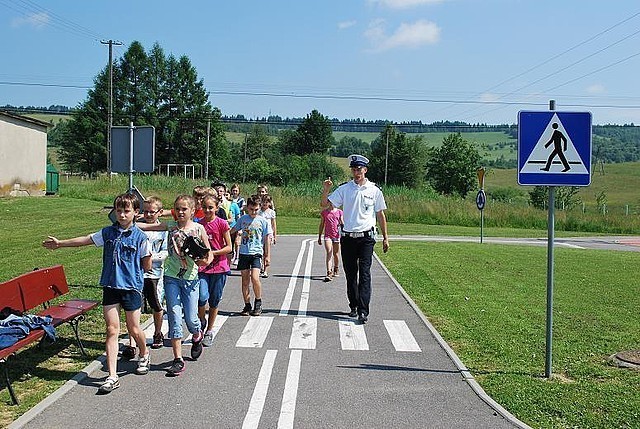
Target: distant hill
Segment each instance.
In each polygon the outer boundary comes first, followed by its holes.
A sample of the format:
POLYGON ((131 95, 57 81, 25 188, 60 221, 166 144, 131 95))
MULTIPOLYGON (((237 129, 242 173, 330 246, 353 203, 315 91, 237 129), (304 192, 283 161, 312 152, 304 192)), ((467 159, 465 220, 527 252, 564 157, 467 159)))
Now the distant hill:
MULTIPOLYGON (((487 166, 502 168, 515 168, 517 153, 517 124, 473 124, 457 121, 438 121, 427 124, 420 121, 408 121, 393 124, 399 131, 414 135, 418 134, 422 136, 428 146, 432 147, 440 144, 445 136, 450 133, 460 132, 464 138, 472 142, 476 142, 487 166)), ((640 127, 633 124, 623 125, 593 125, 593 163, 615 163, 640 161, 640 127)), ((242 135, 251 131, 254 125, 264 125, 270 135, 274 136, 283 129, 295 129, 305 118, 283 118, 277 115, 252 119, 239 115, 221 117, 231 141, 243 141, 242 135)), ((374 140, 390 121, 382 120, 346 119, 341 120, 335 118, 330 120, 337 141, 346 136, 352 136, 368 143, 374 140)), ((48 107, 3 105, 0 109, 32 117, 55 125, 69 118, 73 109, 63 105, 52 105, 48 107)))

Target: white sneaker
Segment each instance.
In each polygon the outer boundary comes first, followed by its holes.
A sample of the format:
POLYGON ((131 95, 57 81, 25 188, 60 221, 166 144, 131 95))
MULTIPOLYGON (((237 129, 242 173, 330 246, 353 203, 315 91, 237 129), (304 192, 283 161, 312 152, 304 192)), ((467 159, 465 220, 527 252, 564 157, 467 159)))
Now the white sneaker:
POLYGON ((206 332, 204 335, 203 341, 202 342, 205 347, 209 347, 212 345, 213 341, 213 332, 206 332))
POLYGON ((139 358, 138 362, 138 366, 136 369, 136 374, 142 375, 146 375, 149 371, 150 363, 150 354, 148 353, 144 356, 139 358))

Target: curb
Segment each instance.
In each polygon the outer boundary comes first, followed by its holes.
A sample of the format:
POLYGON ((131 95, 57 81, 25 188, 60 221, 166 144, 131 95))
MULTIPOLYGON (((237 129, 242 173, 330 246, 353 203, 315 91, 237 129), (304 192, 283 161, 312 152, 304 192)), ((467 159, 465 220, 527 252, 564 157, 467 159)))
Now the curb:
POLYGON ((533 429, 517 418, 498 403, 486 393, 456 354, 446 342, 422 312, 418 306, 403 288, 380 259, 377 253, 373 252, 375 258, 411 307, 427 327, 438 343, 451 359, 460 372, 463 378, 480 399, 488 405, 498 414, 521 429, 533 429))
MULTIPOLYGON (((106 361, 106 354, 103 354, 91 362, 72 378, 59 388, 10 424, 6 429, 20 429, 45 410, 92 373, 96 370, 104 366, 106 361)), ((144 331, 153 321, 152 317, 140 326, 144 331)), ((121 344, 126 338, 119 341, 121 344)))

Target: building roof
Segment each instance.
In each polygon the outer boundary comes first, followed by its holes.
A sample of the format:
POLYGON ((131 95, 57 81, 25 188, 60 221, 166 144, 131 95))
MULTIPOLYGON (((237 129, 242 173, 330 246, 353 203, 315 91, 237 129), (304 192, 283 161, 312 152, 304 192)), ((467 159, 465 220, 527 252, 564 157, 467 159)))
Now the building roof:
POLYGON ((41 121, 37 119, 16 114, 5 111, 0 110, 0 116, 3 116, 17 120, 33 124, 44 127, 47 129, 53 127, 53 125, 47 122, 41 121))

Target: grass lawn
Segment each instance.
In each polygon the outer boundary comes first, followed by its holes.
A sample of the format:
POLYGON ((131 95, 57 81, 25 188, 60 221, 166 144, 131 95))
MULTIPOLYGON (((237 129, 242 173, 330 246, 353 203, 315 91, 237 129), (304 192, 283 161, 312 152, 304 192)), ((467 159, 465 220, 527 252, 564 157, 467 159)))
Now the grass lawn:
MULTIPOLYGON (((640 417, 640 372, 615 368, 607 363, 606 357, 619 351, 640 348, 638 317, 637 269, 640 253, 556 249, 554 353, 554 379, 544 380, 546 256, 544 248, 465 243, 395 242, 387 254, 381 255, 385 263, 490 395, 519 418, 535 427, 636 427, 640 417)), ((101 250, 93 247, 47 251, 40 246, 48 233, 65 238, 92 232, 105 225, 107 212, 100 201, 61 197, 0 199, 0 252, 3 256, 0 266, 0 282, 35 268, 63 263, 70 285, 70 296, 99 300, 101 291, 97 284, 101 263, 101 250)), ((81 325, 81 334, 91 357, 83 359, 75 347, 70 329, 59 329, 60 342, 43 350, 33 347, 21 352, 11 366, 10 375, 22 405, 11 406, 7 388, 0 389, 0 427, 4 427, 66 382, 92 359, 103 353, 104 323, 99 308, 92 311, 81 325)), ((479 228, 392 223, 389 228, 392 235, 479 235, 479 228)), ((280 233, 317 234, 318 219, 278 217, 280 233)), ((544 237, 546 231, 499 229, 486 229, 485 236, 511 236, 544 237)))
MULTIPOLYGON (((592 181, 590 186, 579 188, 579 197, 587 206, 587 210, 595 210, 596 204, 596 195, 604 194, 609 213, 624 215, 627 204, 629 208, 629 214, 640 214, 640 197, 637 192, 640 187, 640 162, 629 162, 631 163, 610 164, 604 165, 604 175, 601 170, 593 172, 591 177, 592 181)), ((517 181, 517 169, 490 169, 484 181, 488 192, 493 188, 518 188, 524 193, 528 193, 533 187, 527 186, 518 186, 517 181)))
POLYGON ((640 253, 566 249, 555 249, 554 302, 553 379, 543 378, 545 364, 546 278, 546 249, 463 243, 392 242, 391 252, 381 255, 383 261, 462 360, 489 395, 520 419, 536 428, 637 428, 640 421, 640 371, 616 368, 608 363, 607 358, 616 352, 640 348, 640 333, 638 322, 640 296, 637 292, 637 267, 640 260, 640 253))

